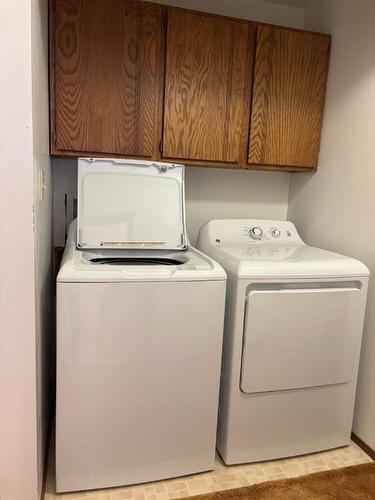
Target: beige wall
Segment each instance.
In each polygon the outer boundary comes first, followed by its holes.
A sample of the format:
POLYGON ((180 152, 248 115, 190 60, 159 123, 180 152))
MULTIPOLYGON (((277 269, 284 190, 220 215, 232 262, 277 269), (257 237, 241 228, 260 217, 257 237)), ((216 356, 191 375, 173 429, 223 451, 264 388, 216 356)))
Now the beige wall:
POLYGON ((195 244, 200 227, 208 220, 218 218, 265 218, 286 220, 287 210, 289 183, 289 174, 273 172, 239 171, 232 171, 221 169, 198 168, 188 167, 186 171, 186 213, 188 233, 191 243, 195 244))
POLYGON ((37 455, 35 311, 33 207, 33 162, 31 56, 31 0, 0 1, 0 105, 1 113, 0 136, 0 494, 1 500, 35 500, 37 496, 37 455))
POLYGON ((49 152, 49 120, 48 75, 48 0, 31 0, 31 34, 32 62, 33 136, 34 184, 35 258, 35 296, 36 318, 36 363, 37 375, 36 386, 37 390, 38 488, 40 493, 43 477, 44 460, 48 437, 49 423, 51 417, 54 373, 54 349, 53 302, 54 293, 52 265, 52 179, 49 152), (44 187, 41 185, 44 176, 44 187))
POLYGON ((51 284, 52 200, 51 177, 48 142, 48 47, 47 0, 16 0, 11 2, 0 0, 0 67, 6 70, 1 72, 0 95, 1 123, 0 130, 0 492, 1 500, 36 500, 41 494, 49 412, 51 400, 48 396, 49 360, 53 359, 49 341, 52 337, 51 324, 52 289, 51 284), (40 192, 39 181, 43 169, 46 188, 44 195, 40 192))
MULTIPOLYGON (((371 0, 315 0, 310 3, 306 13, 306 27, 332 33, 332 48, 327 97, 319 167, 317 175, 295 174, 291 176, 288 217, 296 223, 307 243, 327 248, 362 259, 375 275, 375 60, 375 2, 371 0)), ((375 450, 375 282, 373 276, 370 282, 367 316, 367 323, 364 334, 354 428, 355 433, 375 450)))
MULTIPOLYGON (((152 2, 207 12, 218 14, 226 16, 235 17, 257 21, 283 25, 291 27, 300 28, 304 28, 304 9, 278 4, 265 0, 166 0, 151 0, 152 2)), ((288 4, 288 0, 284 1, 288 4)))

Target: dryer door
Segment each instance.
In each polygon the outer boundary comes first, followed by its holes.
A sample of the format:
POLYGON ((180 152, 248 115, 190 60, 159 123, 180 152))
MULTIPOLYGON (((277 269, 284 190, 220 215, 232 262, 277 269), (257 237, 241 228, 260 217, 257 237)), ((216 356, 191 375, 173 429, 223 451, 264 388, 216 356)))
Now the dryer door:
POLYGON ((356 341, 361 329, 357 327, 361 319, 361 288, 354 285, 343 288, 282 288, 282 284, 276 289, 253 289, 247 294, 245 315, 240 389, 246 393, 266 392, 326 385, 348 382, 352 378, 356 341))

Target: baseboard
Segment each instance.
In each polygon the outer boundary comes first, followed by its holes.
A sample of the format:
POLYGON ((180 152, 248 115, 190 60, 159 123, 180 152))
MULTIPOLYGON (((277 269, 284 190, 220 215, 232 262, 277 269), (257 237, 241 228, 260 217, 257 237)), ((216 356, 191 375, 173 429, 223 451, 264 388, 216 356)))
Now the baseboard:
POLYGON ((375 450, 370 447, 355 434, 353 432, 351 435, 351 439, 371 458, 374 460, 375 460, 375 450))

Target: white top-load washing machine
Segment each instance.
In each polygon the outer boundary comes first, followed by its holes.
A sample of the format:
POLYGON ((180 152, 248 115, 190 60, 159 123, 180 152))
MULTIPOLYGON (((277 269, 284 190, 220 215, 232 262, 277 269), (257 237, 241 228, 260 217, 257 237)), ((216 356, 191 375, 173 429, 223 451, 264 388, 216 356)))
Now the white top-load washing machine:
POLYGON ((291 222, 266 220, 212 220, 201 228, 197 247, 219 262, 227 272, 228 278, 218 436, 218 450, 227 464, 267 460, 296 455, 347 445, 350 439, 369 272, 365 265, 357 260, 305 245, 291 222))
POLYGON ((172 164, 102 159, 79 159, 78 196, 78 221, 71 225, 62 264, 57 279, 57 397, 56 420, 56 478, 58 491, 81 490, 157 480, 212 469, 214 464, 226 279, 225 271, 212 260, 189 246, 185 229, 184 198, 184 167, 172 164))

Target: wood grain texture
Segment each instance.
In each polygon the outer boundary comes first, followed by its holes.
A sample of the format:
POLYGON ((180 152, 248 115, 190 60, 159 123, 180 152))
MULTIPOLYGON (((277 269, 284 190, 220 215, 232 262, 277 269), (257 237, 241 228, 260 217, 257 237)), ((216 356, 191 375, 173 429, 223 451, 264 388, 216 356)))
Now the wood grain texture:
POLYGON ((150 157, 154 154, 157 142, 160 83, 160 60, 163 6, 147 4, 134 0, 56 0, 54 18, 54 74, 55 100, 53 104, 56 135, 54 147, 60 153, 64 151, 95 152, 150 157))
POLYGON ((250 112, 246 94, 247 83, 250 78, 250 66, 253 54, 248 52, 250 31, 254 29, 250 23, 233 21, 199 13, 170 9, 168 13, 168 21, 164 113, 163 156, 168 158, 230 162, 239 162, 243 114, 250 112))
POLYGON ((373 449, 368 445, 354 433, 352 431, 351 435, 351 439, 368 455, 371 459, 375 461, 375 450, 373 449))
POLYGON ((250 135, 249 154, 249 164, 258 164, 316 168, 318 160, 329 55, 329 37, 327 36, 274 28, 267 26, 259 26, 258 28, 250 135))

